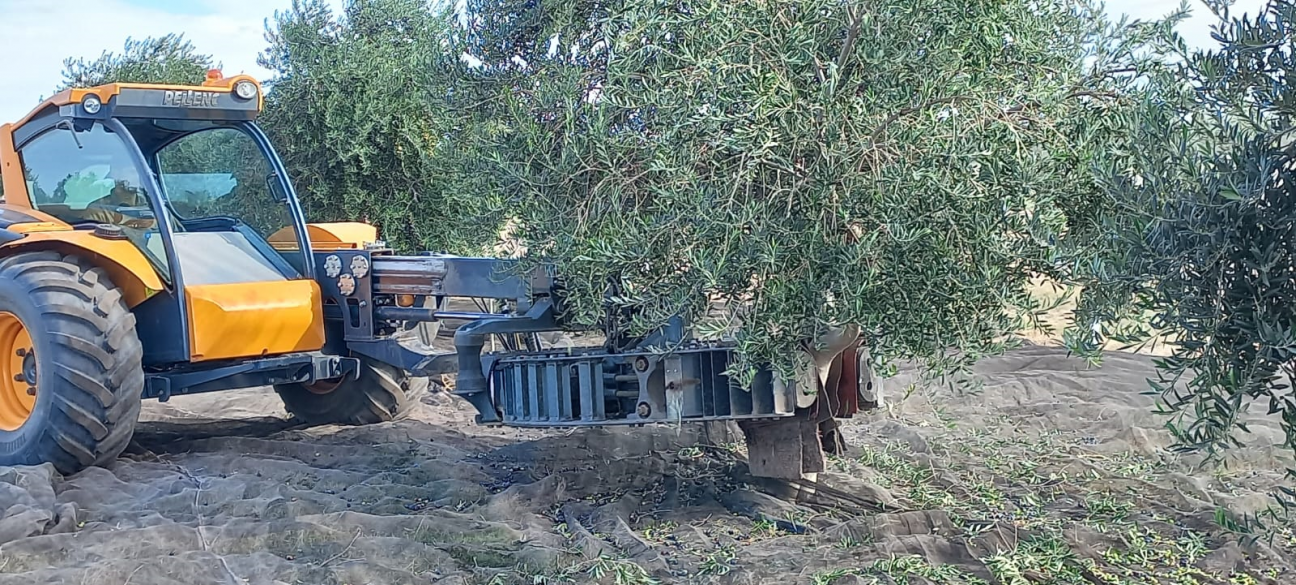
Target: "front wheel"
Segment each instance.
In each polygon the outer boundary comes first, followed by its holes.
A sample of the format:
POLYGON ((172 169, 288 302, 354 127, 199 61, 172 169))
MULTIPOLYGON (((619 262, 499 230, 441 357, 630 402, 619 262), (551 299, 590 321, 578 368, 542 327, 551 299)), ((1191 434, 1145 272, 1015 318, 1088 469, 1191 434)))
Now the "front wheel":
POLYGON ((109 463, 125 449, 131 437, 140 411, 143 386, 142 346, 135 329, 135 318, 104 270, 75 257, 52 252, 19 253, 0 260, 0 466, 52 464, 58 472, 68 476, 87 467, 109 463))
POLYGON ((362 359, 358 379, 326 380, 308 384, 287 384, 274 386, 289 413, 310 424, 330 424, 365 425, 402 419, 418 404, 417 395, 427 388, 427 379, 415 378, 390 365, 362 359))

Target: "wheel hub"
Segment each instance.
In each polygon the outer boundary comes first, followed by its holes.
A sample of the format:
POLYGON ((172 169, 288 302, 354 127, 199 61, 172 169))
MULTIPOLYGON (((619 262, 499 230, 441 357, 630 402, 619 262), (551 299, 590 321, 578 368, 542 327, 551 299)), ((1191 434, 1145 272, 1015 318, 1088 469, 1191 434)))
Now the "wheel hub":
POLYGON ((308 384, 302 384, 305 389, 313 394, 320 395, 324 395, 329 394, 336 390, 345 379, 344 377, 331 380, 321 380, 308 384))
POLYGON ((19 429, 29 418, 35 405, 38 379, 37 362, 31 337, 29 332, 17 316, 7 312, 0 312, 0 431, 13 431, 19 429))
POLYGON ((34 389, 37 383, 37 378, 36 363, 34 351, 28 351, 23 357, 21 366, 23 376, 29 387, 28 394, 34 395, 34 389))

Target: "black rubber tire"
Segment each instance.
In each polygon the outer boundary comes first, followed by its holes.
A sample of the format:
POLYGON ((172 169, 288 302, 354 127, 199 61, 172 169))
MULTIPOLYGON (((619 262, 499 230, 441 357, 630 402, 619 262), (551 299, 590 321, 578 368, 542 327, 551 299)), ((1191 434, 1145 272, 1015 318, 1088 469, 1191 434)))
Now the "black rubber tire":
POLYGON ((344 379, 330 392, 322 394, 312 392, 301 384, 276 385, 274 389, 279 395, 289 413, 309 424, 365 425, 398 420, 408 415, 418 404, 418 394, 427 389, 427 379, 410 377, 404 372, 389 365, 362 359, 358 379, 344 379))
POLYGON ((135 329, 136 318, 105 271, 78 257, 43 251, 20 253, 0 260, 0 309, 18 316, 32 338, 38 374, 36 399, 31 415, 22 426, 13 431, 0 431, 0 466, 52 464, 61 474, 71 475, 88 467, 112 463, 124 450, 131 439, 140 412, 143 387, 142 346, 135 329))

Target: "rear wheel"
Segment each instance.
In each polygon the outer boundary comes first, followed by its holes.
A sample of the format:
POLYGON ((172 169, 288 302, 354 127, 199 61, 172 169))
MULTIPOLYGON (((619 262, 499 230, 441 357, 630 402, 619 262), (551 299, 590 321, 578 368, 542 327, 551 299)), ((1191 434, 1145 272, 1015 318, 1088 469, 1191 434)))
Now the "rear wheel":
POLYGON ((143 386, 142 347, 135 330, 135 318, 105 272, 76 257, 52 252, 20 253, 0 261, 0 465, 36 465, 50 462, 61 474, 70 475, 90 466, 110 463, 125 449, 132 435, 140 410, 143 386))
POLYGON ((410 377, 404 372, 389 365, 362 359, 358 379, 350 379, 318 381, 312 384, 296 384, 276 385, 275 389, 283 401, 288 412, 310 424, 333 424, 364 425, 397 420, 407 415, 418 404, 417 395, 427 388, 427 379, 410 377))

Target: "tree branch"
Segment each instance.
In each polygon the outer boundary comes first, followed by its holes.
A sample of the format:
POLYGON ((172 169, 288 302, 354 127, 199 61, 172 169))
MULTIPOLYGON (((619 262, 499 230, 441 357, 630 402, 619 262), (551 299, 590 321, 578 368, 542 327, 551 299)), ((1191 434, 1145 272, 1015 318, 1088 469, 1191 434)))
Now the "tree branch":
POLYGON ((841 51, 835 65, 840 76, 846 62, 849 58, 859 34, 864 8, 861 7, 852 14, 848 32, 841 51))
POLYGON ((869 136, 872 143, 876 143, 878 138, 886 131, 888 127, 902 117, 924 110, 937 105, 946 105, 961 102, 970 99, 968 96, 952 96, 950 97, 930 100, 919 105, 903 108, 893 113, 871 132, 869 136))
POLYGON ((1066 96, 1070 98, 1088 97, 1110 99, 1120 99, 1122 96, 1116 92, 1106 91, 1076 90, 1071 92, 1066 96))

